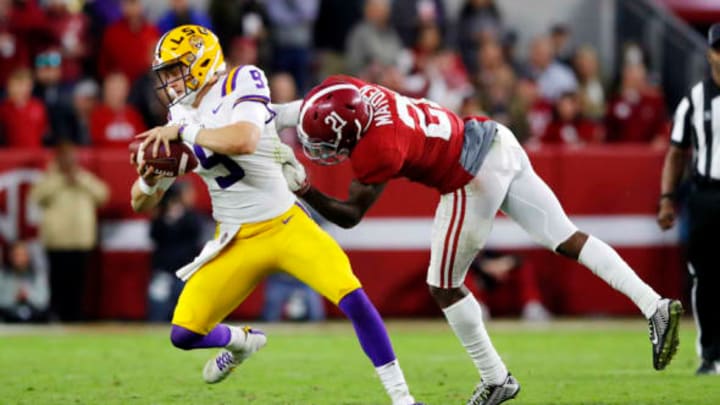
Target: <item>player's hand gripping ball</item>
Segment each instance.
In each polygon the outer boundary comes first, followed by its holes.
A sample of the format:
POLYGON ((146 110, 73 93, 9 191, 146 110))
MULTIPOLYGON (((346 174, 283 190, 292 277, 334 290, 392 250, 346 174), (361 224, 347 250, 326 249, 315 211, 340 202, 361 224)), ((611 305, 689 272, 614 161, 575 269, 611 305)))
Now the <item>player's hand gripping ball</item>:
POLYGON ((138 140, 131 143, 129 147, 130 152, 135 158, 135 164, 138 166, 144 162, 146 167, 150 166, 154 169, 154 173, 160 175, 167 177, 176 177, 192 171, 197 167, 198 162, 191 148, 183 142, 179 141, 168 142, 170 155, 167 155, 164 143, 159 146, 157 156, 153 158, 153 147, 152 143, 148 144, 142 149, 143 140, 138 140))

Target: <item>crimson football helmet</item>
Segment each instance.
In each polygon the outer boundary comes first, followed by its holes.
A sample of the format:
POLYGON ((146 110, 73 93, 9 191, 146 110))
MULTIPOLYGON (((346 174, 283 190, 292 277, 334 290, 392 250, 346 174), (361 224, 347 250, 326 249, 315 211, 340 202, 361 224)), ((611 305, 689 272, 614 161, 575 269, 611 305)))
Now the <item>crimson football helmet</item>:
POLYGON ((319 86, 312 90, 303 102, 300 111, 298 127, 298 136, 303 146, 304 153, 309 159, 324 165, 333 165, 344 161, 349 155, 367 128, 372 118, 372 109, 360 93, 357 87, 348 83, 334 83, 319 86))

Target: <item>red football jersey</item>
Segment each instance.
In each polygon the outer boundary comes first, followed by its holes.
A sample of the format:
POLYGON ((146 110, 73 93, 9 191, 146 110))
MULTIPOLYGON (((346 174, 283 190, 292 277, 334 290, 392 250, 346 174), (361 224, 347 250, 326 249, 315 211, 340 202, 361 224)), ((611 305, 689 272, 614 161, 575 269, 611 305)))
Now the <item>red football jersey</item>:
POLYGON ((332 76, 324 81, 323 84, 343 82, 354 84, 367 99, 373 110, 372 120, 367 131, 358 142, 349 157, 356 177, 361 182, 367 184, 384 183, 393 178, 404 177, 436 189, 444 194, 457 189, 468 183, 475 176, 466 171, 460 163, 460 159, 464 137, 464 121, 454 113, 428 100, 404 97, 382 86, 371 84, 355 78, 346 76, 332 76))

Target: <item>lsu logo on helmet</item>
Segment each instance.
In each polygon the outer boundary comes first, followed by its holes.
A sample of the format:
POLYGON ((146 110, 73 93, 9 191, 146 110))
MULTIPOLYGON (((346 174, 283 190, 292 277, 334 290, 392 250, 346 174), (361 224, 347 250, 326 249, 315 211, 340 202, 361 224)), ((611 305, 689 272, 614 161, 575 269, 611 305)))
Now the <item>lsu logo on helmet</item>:
POLYGON ((216 74, 225 71, 225 63, 223 53, 218 39, 215 34, 203 26, 195 25, 183 25, 166 32, 159 40, 154 51, 154 59, 152 68, 160 82, 156 88, 168 106, 179 103, 192 104, 199 90, 216 74), (183 92, 176 90, 181 87, 173 84, 178 81, 182 81, 183 92))

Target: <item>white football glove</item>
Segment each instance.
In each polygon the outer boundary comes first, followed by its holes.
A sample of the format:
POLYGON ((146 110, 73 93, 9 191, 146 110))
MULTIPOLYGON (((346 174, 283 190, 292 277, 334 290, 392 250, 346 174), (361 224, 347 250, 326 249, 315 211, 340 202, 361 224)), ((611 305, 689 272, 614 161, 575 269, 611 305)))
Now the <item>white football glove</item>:
POLYGON ((304 166, 298 161, 292 149, 287 144, 280 144, 279 151, 282 167, 282 171, 289 188, 292 191, 299 196, 303 195, 310 187, 310 186, 304 166))
POLYGON ((301 197, 310 187, 304 167, 298 161, 296 165, 289 163, 283 164, 282 168, 283 174, 290 190, 301 197))

